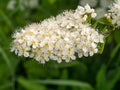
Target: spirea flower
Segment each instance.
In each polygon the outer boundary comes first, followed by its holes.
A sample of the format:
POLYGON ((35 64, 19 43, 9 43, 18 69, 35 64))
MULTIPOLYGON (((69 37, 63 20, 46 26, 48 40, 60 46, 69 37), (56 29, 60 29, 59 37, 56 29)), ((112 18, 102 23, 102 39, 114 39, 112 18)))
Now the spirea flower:
POLYGON ((120 26, 120 0, 116 0, 111 6, 109 12, 108 10, 109 13, 104 15, 106 16, 106 17, 110 19, 112 19, 112 24, 115 24, 116 26, 120 26))
POLYGON ((17 32, 13 35, 13 39, 14 39, 11 45, 11 51, 18 55, 19 56, 21 56, 33 58, 38 61, 42 63, 46 63, 45 62, 50 60, 54 60, 60 63, 60 62, 64 61, 69 62, 72 60, 74 60, 79 57, 80 58, 84 56, 86 57, 91 56, 92 56, 96 53, 98 53, 98 43, 102 43, 104 42, 103 40, 104 36, 98 32, 98 31, 91 27, 91 25, 87 23, 88 16, 90 19, 90 16, 94 18, 96 15, 93 8, 92 10, 88 4, 84 7, 78 6, 78 8, 76 10, 72 11, 66 11, 59 15, 55 17, 52 17, 48 19, 46 19, 40 23, 34 23, 30 25, 29 25, 17 32))

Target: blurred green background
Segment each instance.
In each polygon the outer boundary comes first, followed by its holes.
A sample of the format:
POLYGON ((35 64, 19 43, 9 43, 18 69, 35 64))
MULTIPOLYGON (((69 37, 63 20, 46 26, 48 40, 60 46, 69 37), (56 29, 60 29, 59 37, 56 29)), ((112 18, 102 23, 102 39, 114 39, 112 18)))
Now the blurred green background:
POLYGON ((18 29, 19 29, 24 26, 33 22, 39 22, 46 18, 57 15, 67 9, 75 9, 78 4, 83 5, 88 2, 92 7, 96 8, 96 10, 99 14, 98 13, 98 18, 102 16, 106 13, 107 8, 113 0, 0 0, 0 90, 120 90, 120 30, 118 30, 112 33, 107 39, 106 43, 105 48, 102 54, 97 54, 92 57, 85 58, 85 57, 76 60, 69 63, 62 62, 61 64, 56 63, 58 62, 50 61, 43 65, 34 60, 22 57, 19 57, 15 55, 16 54, 10 52, 10 44, 12 40, 12 34, 18 29))

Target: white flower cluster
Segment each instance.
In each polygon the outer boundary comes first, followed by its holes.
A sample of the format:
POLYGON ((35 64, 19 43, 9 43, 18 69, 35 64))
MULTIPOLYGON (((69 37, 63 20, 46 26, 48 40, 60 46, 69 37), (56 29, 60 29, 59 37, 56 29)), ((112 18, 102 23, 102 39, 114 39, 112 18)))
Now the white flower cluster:
POLYGON ((64 60, 67 62, 74 60, 78 57, 80 58, 83 56, 87 57, 89 56, 93 56, 93 54, 98 52, 98 48, 97 44, 99 43, 103 43, 104 42, 103 40, 104 36, 103 35, 98 33, 98 31, 97 31, 88 24, 87 25, 87 20, 88 16, 95 17, 96 15, 93 8, 92 10, 88 4, 84 7, 78 6, 78 8, 74 11, 66 11, 63 13, 59 15, 54 18, 54 17, 47 19, 38 24, 32 24, 26 27, 19 32, 16 32, 13 36, 14 39, 11 46, 11 51, 18 55, 19 56, 21 56, 33 58, 38 61, 42 63, 46 63, 45 62, 50 60, 54 60, 60 63, 61 62, 64 60))
POLYGON ((114 2, 112 6, 111 6, 108 14, 106 14, 104 15, 108 18, 111 18, 112 20, 112 24, 114 24, 118 26, 120 26, 120 0, 116 0, 115 3, 114 2))

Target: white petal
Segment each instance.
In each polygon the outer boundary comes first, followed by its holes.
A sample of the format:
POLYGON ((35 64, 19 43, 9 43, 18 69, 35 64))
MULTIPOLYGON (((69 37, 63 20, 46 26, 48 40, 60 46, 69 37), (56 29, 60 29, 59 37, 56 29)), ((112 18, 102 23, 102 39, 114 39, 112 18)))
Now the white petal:
POLYGON ((88 52, 84 53, 84 56, 87 57, 88 57, 88 52))
POLYGON ((24 57, 28 57, 29 55, 29 53, 28 52, 24 52, 24 57))

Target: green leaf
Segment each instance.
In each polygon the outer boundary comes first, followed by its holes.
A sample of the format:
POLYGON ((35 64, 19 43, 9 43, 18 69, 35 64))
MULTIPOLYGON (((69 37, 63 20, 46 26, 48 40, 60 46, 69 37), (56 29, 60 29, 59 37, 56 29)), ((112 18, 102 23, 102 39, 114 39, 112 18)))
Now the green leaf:
POLYGON ((113 90, 111 89, 115 86, 116 82, 120 79, 120 67, 118 67, 117 69, 116 67, 114 74, 113 72, 113 77, 109 80, 107 85, 108 89, 109 90, 113 90))
POLYGON ((99 43, 98 46, 98 53, 102 54, 103 51, 105 46, 106 40, 104 40, 104 43, 99 43))
POLYGON ((120 76, 120 67, 116 68, 112 74, 112 77, 110 79, 106 80, 106 67, 107 66, 103 65, 97 75, 96 82, 97 80, 97 89, 95 90, 112 90, 112 89, 115 85, 118 80, 119 80, 120 76))
POLYGON ((79 60, 73 61, 69 63, 63 62, 60 64, 57 63, 57 65, 55 61, 53 64, 55 64, 55 67, 60 68, 65 68, 77 66, 80 66, 86 69, 86 68, 85 64, 81 62, 79 60))
POLYGON ((71 86, 78 87, 82 89, 83 90, 94 90, 90 84, 78 81, 70 80, 37 80, 33 82, 37 83, 46 84, 54 85, 58 85, 71 86))
POLYGON ((1 26, 0 29, 0 38, 2 42, 1 46, 3 43, 4 47, 5 47, 9 45, 9 41, 11 41, 9 39, 11 38, 7 38, 5 31, 2 30, 4 30, 1 26))
POLYGON ((107 84, 106 77, 105 78, 106 68, 104 64, 99 71, 98 71, 96 79, 97 84, 96 88, 98 88, 95 90, 108 90, 106 88, 107 84))
POLYGON ((29 90, 46 90, 44 86, 40 84, 36 83, 35 83, 30 80, 24 79, 26 78, 19 77, 18 79, 18 83, 24 87, 25 89, 26 90, 26 89, 29 90))
POLYGON ((113 33, 115 41, 115 42, 119 44, 120 42, 120 29, 116 29, 114 33, 113 33))
POLYGON ((12 83, 8 82, 5 83, 7 84, 0 85, 0 90, 5 90, 11 87, 12 87, 12 83))
POLYGON ((6 53, 2 48, 1 46, 0 49, 0 53, 4 59, 8 66, 8 67, 12 73, 12 66, 10 61, 9 58, 6 53))
POLYGON ((6 23, 10 28, 12 28, 12 24, 10 20, 6 14, 1 10, 0 11, 0 16, 2 16, 2 17, 6 23))
POLYGON ((57 0, 48 0, 50 4, 54 4, 56 1, 57 0))
POLYGON ((97 22, 105 25, 112 26, 113 26, 111 22, 111 20, 110 20, 105 17, 98 19, 97 22))
POLYGON ((113 59, 119 50, 120 48, 120 44, 118 44, 114 49, 111 54, 111 59, 113 59))

